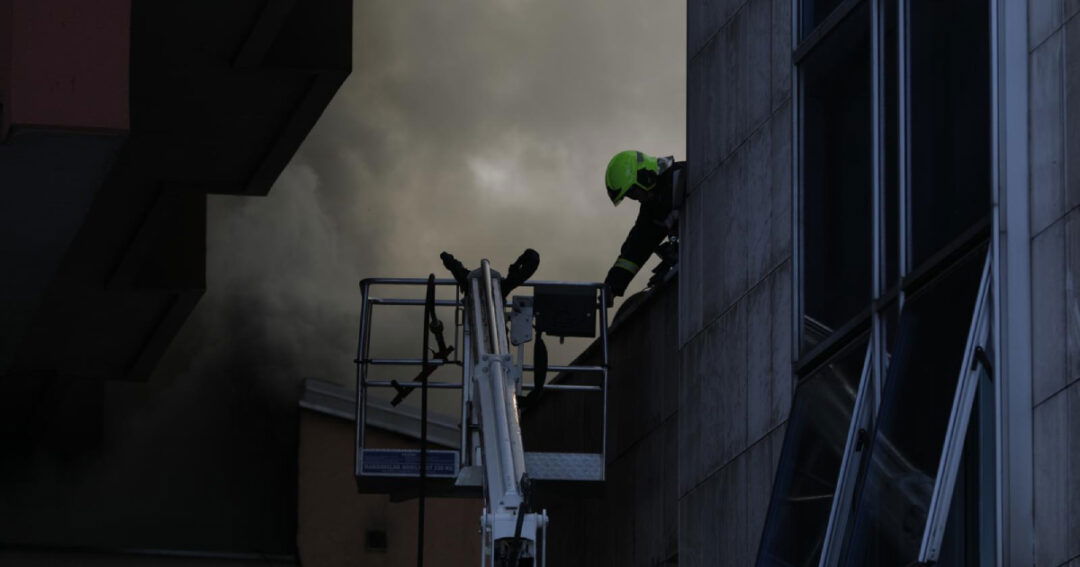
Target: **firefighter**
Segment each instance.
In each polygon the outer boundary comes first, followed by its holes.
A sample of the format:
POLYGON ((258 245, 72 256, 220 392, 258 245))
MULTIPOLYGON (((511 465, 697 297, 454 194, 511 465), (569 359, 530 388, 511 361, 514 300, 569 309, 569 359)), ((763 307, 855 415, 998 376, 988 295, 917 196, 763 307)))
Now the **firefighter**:
POLYGON ((653 287, 662 281, 664 276, 677 261, 677 233, 678 211, 682 201, 685 183, 685 162, 676 162, 672 156, 657 158, 639 151, 629 150, 617 153, 608 164, 605 176, 607 193, 614 206, 618 206, 626 197, 641 203, 636 221, 620 248, 620 255, 608 272, 604 282, 609 288, 609 303, 613 296, 622 296, 641 267, 655 251, 662 260, 654 271, 648 287, 653 287))

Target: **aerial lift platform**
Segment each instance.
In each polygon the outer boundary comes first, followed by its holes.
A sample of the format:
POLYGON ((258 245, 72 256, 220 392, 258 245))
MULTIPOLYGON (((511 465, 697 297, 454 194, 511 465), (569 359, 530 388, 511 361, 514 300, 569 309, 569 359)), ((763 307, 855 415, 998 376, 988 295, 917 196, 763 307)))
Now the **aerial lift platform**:
POLYGON ((531 510, 529 499, 535 485, 600 487, 605 480, 608 353, 606 291, 602 283, 527 281, 516 289, 532 292, 506 299, 502 291, 503 280, 486 259, 464 279, 372 278, 361 281, 362 306, 357 354, 357 415, 355 474, 360 493, 388 493, 399 498, 434 496, 471 496, 484 498, 485 508, 480 524, 484 551, 481 564, 490 567, 544 566, 547 512, 531 510), (599 397, 599 452, 525 452, 523 443, 519 400, 533 400, 542 392, 599 397), (422 396, 421 425, 422 449, 369 448, 365 438, 366 411, 376 389, 388 389, 395 394, 394 404, 418 390, 422 396), (424 309, 424 355, 420 358, 376 358, 371 353, 373 313, 377 308, 424 309), (427 449, 425 434, 428 390, 460 390, 460 446, 456 449, 427 449), (548 365, 541 336, 599 338, 601 365, 548 365), (391 366, 416 366, 419 376, 411 382, 373 378, 374 369, 391 366), (583 384, 545 383, 546 372, 593 376, 583 384), (453 339, 445 341, 442 322, 435 315, 437 308, 453 308, 453 339), (454 380, 428 380, 435 369, 451 364, 461 369, 454 380), (425 289, 427 298, 375 297, 375 289, 396 288, 406 296, 425 289), (534 364, 527 364, 525 344, 536 340, 534 364), (453 286, 454 299, 437 299, 436 289, 453 286), (432 334, 438 347, 427 347, 432 334), (530 373, 534 378, 531 384, 522 378, 530 373))

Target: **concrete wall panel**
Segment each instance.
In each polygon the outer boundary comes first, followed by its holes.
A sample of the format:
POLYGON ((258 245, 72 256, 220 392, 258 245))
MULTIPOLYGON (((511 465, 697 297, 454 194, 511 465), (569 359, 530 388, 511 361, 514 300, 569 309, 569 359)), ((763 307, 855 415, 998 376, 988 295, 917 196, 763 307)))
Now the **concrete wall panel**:
MULTIPOLYGON (((686 130, 688 171, 687 190, 690 196, 696 193, 700 184, 707 176, 718 161, 715 157, 707 158, 706 153, 715 145, 711 140, 714 130, 701 123, 710 117, 711 97, 716 95, 709 87, 706 78, 712 75, 707 67, 713 60, 704 56, 689 58, 687 65, 687 126, 686 130)), ((688 205, 683 210, 690 211, 688 205)))
POLYGON ((748 564, 756 558, 761 534, 763 530, 772 493, 773 483, 783 443, 785 427, 781 426, 773 430, 749 448, 747 452, 748 471, 747 476, 747 534, 746 549, 748 564))
POLYGON ((1068 510, 1067 524, 1068 528, 1064 539, 1068 542, 1066 551, 1075 563, 1080 557, 1080 382, 1073 382, 1066 392, 1066 406, 1068 417, 1068 440, 1065 446, 1066 463, 1065 468, 1068 473, 1066 477, 1065 500, 1068 510))
POLYGON ((726 44, 738 45, 726 37, 732 33, 730 24, 724 28, 724 33, 710 40, 697 56, 690 58, 688 62, 687 106, 687 155, 690 166, 687 186, 694 190, 717 168, 729 148, 725 146, 725 135, 732 129, 730 125, 735 113, 730 109, 733 93, 728 89, 716 89, 713 85, 735 83, 735 67, 726 60, 732 55, 725 55, 726 44))
POLYGON ((791 94, 792 58, 791 36, 789 32, 791 19, 791 0, 773 0, 771 15, 771 36, 772 40, 771 51, 771 95, 773 110, 777 109, 789 99, 791 94))
POLYGON ((795 382, 792 367, 793 354, 792 349, 792 294, 793 278, 791 261, 787 260, 771 277, 771 315, 772 319, 771 326, 772 386, 773 390, 771 400, 771 416, 777 426, 787 420, 790 411, 795 382))
MULTIPOLYGON (((1080 18, 1074 17, 1068 21, 1064 29, 1065 39, 1064 53, 1065 69, 1064 85, 1065 91, 1064 117, 1065 135, 1065 190, 1067 207, 1074 208, 1080 205, 1080 18)), ((1072 0, 1072 3, 1080 7, 1080 0, 1072 0)))
POLYGON ((790 270, 779 270, 752 290, 748 296, 747 337, 747 434, 748 442, 754 443, 786 420, 791 403, 792 386, 790 356, 790 321, 788 305, 790 301, 790 270))
POLYGON ((705 340, 699 336, 680 349, 681 358, 680 383, 680 405, 678 415, 678 465, 679 475, 678 492, 681 498, 694 487, 700 479, 702 430, 701 375, 700 367, 703 362, 705 340))
POLYGON ((1058 566, 1068 561, 1068 511, 1061 503, 1067 487, 1068 411, 1067 396, 1065 392, 1060 392, 1034 408, 1035 516, 1036 561, 1038 566, 1058 566))
MULTIPOLYGON (((744 190, 746 194, 747 238, 747 253, 748 259, 747 272, 748 282, 752 285, 760 281, 773 265, 776 258, 772 249, 773 213, 771 161, 772 157, 771 128, 763 128, 754 132, 744 146, 746 155, 744 190)), ((787 223, 790 219, 775 219, 779 222, 787 223)))
POLYGON ((688 3, 687 8, 688 25, 687 30, 687 41, 688 53, 691 57, 703 48, 703 47, 732 16, 746 4, 746 0, 701 0, 688 3))
POLYGON ((1065 212, 1064 173, 1064 127, 1062 119, 1064 115, 1063 84, 1063 32, 1054 33, 1033 51, 1031 58, 1030 114, 1031 142, 1030 148, 1031 174, 1031 229, 1033 234, 1039 233, 1065 212))
POLYGON ((733 18, 720 29, 710 50, 704 50, 702 55, 715 58, 712 67, 716 72, 709 85, 717 94, 715 101, 719 105, 714 112, 722 118, 716 126, 715 137, 717 145, 711 155, 716 155, 720 161, 727 159, 747 133, 748 117, 745 85, 747 73, 742 64, 746 57, 746 43, 747 14, 746 10, 740 10, 733 18))
POLYGON ((1065 219, 1064 268, 1064 293, 1062 314, 1065 320, 1065 351, 1066 360, 1064 378, 1068 383, 1080 379, 1080 209, 1073 209, 1065 219))
POLYGON ((1034 403, 1038 404, 1065 386, 1066 356, 1066 311, 1061 308, 1065 298, 1065 222, 1064 218, 1051 225, 1032 240, 1032 304, 1034 325, 1033 330, 1033 389, 1034 403))
POLYGON ((1075 564, 1080 555, 1080 417, 1080 332, 1080 192, 1080 19, 1076 15, 1080 3, 1076 0, 1029 0, 1030 62, 1030 168, 1032 320, 1032 386, 1034 410, 1033 456, 1034 460, 1034 531, 1036 564, 1055 567, 1075 564))
POLYGON ((744 136, 760 127, 770 116, 772 109, 772 36, 771 32, 773 0, 751 0, 744 9, 746 13, 746 30, 742 38, 745 42, 744 57, 738 62, 740 73, 745 75, 743 92, 747 116, 747 123, 744 127, 744 136))
MULTIPOLYGON (((703 567, 703 548, 702 544, 704 535, 700 519, 701 505, 697 498, 688 497, 679 499, 678 512, 679 516, 678 553, 678 566, 703 567)), ((696 492, 693 496, 699 496, 696 492)))
POLYGON ((768 266, 770 270, 777 265, 791 257, 792 251, 792 129, 791 103, 789 96, 777 109, 770 122, 770 146, 771 150, 770 163, 766 165, 770 171, 770 253, 768 266))
POLYGON ((1075 382, 1066 390, 1068 423, 1066 450, 1067 458, 1066 468, 1068 472, 1066 491, 1063 500, 1065 506, 1068 511, 1066 541, 1068 542, 1066 551, 1075 563, 1080 557, 1080 382, 1075 382))
POLYGON ((698 472, 698 479, 704 478, 718 468, 723 467, 746 447, 747 426, 746 371, 746 313, 744 304, 740 303, 737 307, 728 312, 707 330, 703 338, 707 342, 699 367, 701 386, 700 402, 701 411, 699 425, 701 429, 701 468, 698 472))
POLYGON ((704 244, 701 233, 703 211, 701 190, 689 195, 680 217, 680 240, 678 316, 678 344, 680 348, 702 327, 702 282, 703 278, 702 251, 704 244))
POLYGON ((707 326, 729 308, 747 289, 748 248, 748 220, 745 213, 746 187, 744 169, 744 152, 739 152, 722 164, 715 175, 710 178, 703 187, 702 238, 703 285, 702 290, 703 324, 707 326))
POLYGON ((774 384, 772 362, 772 319, 771 315, 772 297, 769 281, 766 281, 751 289, 747 298, 747 387, 747 437, 752 442, 761 438, 775 423, 772 413, 774 384))
POLYGON ((1034 49, 1045 41, 1052 34, 1060 28, 1064 19, 1064 0, 1028 0, 1028 19, 1030 48, 1034 49))
POLYGON ((698 488, 683 500, 698 508, 697 517, 702 533, 702 565, 722 567, 744 567, 752 562, 747 552, 747 503, 745 487, 747 482, 747 458, 743 455, 704 480, 698 488))
POLYGON ((790 0, 754 0, 745 3, 727 19, 694 22, 694 16, 713 11, 703 18, 721 18, 714 1, 696 0, 689 3, 687 150, 692 169, 692 196, 684 207, 684 218, 692 218, 683 233, 684 259, 679 314, 681 370, 678 422, 680 565, 752 565, 771 490, 772 477, 791 400, 791 87, 790 0))

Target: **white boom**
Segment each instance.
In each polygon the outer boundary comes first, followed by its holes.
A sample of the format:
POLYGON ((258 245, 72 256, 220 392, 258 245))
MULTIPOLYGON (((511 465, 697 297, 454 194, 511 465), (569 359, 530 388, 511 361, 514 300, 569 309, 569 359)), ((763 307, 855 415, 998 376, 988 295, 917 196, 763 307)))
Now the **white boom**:
POLYGON ((520 361, 516 365, 510 353, 500 276, 491 269, 489 261, 484 259, 480 268, 469 275, 464 332, 467 344, 471 343, 466 370, 466 398, 477 411, 473 418, 479 427, 480 443, 474 445, 481 452, 479 461, 483 463, 485 508, 481 521, 484 552, 481 565, 491 567, 544 566, 544 536, 548 519, 545 512, 534 513, 527 510, 528 482, 516 394, 520 391, 520 361))
MULTIPOLYGON (((543 567, 546 563, 545 541, 549 519, 545 511, 530 509, 530 490, 533 480, 555 490, 569 482, 588 489, 598 489, 605 479, 608 365, 606 291, 601 283, 543 281, 522 281, 515 284, 533 290, 531 295, 514 296, 508 305, 503 293, 529 270, 514 275, 517 263, 511 265, 511 276, 504 280, 485 259, 472 273, 445 252, 443 262, 455 279, 369 278, 361 281, 362 304, 357 355, 356 441, 355 470, 358 490, 363 493, 396 493, 409 497, 418 485, 421 502, 428 496, 482 496, 485 502, 481 525, 483 551, 481 567, 543 567), (461 389, 460 442, 456 449, 406 449, 368 446, 365 437, 370 411, 368 390, 374 388, 396 390, 391 409, 414 390, 461 389), (533 401, 544 390, 595 396, 596 450, 591 452, 524 451, 518 399, 525 389, 533 401), (425 333, 434 333, 438 344, 434 358, 384 358, 371 356, 372 312, 376 306, 425 306, 425 333), (549 365, 541 336, 593 338, 599 329, 599 364, 549 365), (369 367, 418 366, 422 369, 414 381, 369 380, 369 367), (372 286, 427 286, 427 299, 371 296, 372 286), (434 314, 435 307, 454 307, 455 332, 452 345, 444 341, 442 324, 434 314), (428 380, 433 368, 449 364, 461 368, 460 382, 428 380), (596 383, 545 383, 548 370, 592 378, 596 383), (453 299, 436 299, 433 286, 452 286, 463 293, 453 299), (533 364, 525 364, 525 343, 537 340, 533 364), (522 374, 533 373, 532 384, 523 384, 522 374)), ((428 422, 421 408, 421 424, 428 422)), ((417 519, 422 533, 422 517, 417 519)))

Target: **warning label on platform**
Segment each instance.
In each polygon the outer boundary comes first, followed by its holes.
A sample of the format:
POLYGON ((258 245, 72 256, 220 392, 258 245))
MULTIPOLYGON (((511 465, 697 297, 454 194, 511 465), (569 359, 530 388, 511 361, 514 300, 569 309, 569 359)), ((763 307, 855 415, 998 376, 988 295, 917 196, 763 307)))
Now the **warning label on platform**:
MULTIPOLYGON (((364 449, 362 457, 362 474, 374 476, 419 477, 421 454, 420 450, 398 449, 364 449)), ((447 450, 427 450, 426 468, 428 477, 455 478, 458 472, 459 464, 459 455, 457 451, 447 450)))

